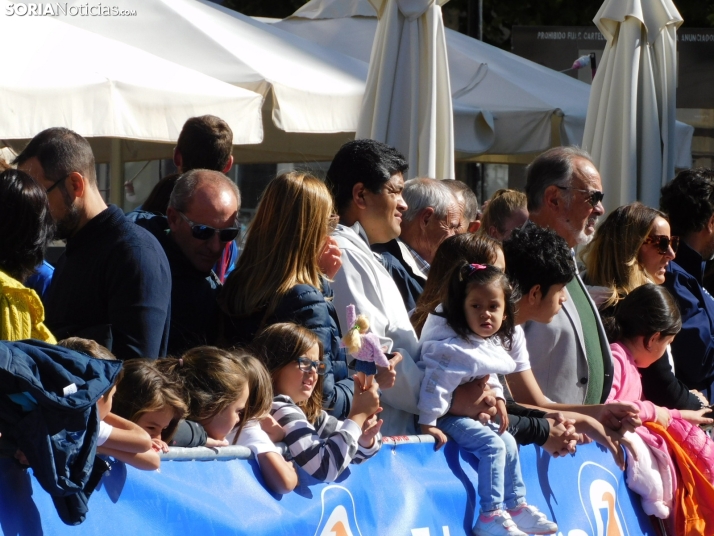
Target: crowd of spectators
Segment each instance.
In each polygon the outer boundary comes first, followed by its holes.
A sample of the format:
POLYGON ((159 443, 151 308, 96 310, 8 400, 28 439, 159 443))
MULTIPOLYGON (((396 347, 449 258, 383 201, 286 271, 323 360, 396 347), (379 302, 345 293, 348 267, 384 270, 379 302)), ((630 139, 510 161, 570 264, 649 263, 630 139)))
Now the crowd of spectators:
MULTIPOLYGON (((323 181, 305 172, 282 173, 267 185, 238 257, 240 194, 226 173, 232 167, 232 132, 220 118, 205 116, 188 120, 173 157, 179 173, 162 179, 139 211, 128 214, 104 201, 98 189, 91 146, 82 136, 62 127, 40 132, 0 175, 0 338, 27 361, 96 358, 124 362, 123 375, 107 364, 94 394, 101 426, 87 437, 100 445, 98 452, 150 470, 170 447, 245 445, 255 454, 266 486, 276 493, 290 493, 303 470, 318 480, 333 481, 349 464, 365 462, 379 450, 382 436, 426 433, 435 436, 438 447, 450 438, 482 460, 478 492, 482 505, 473 534, 554 533, 558 527, 525 501, 516 445, 538 444, 554 457, 576 452, 579 443, 596 441, 608 449, 622 469, 657 482, 664 493, 653 497, 639 487, 647 513, 665 519, 676 532, 676 488, 683 485, 677 464, 690 464, 711 475, 714 451, 703 429, 713 424, 709 407, 714 401, 714 300, 704 286, 704 264, 714 256, 714 170, 686 169, 662 189, 659 210, 636 202, 605 215, 601 177, 587 152, 575 147, 558 147, 541 154, 528 166, 525 192, 498 190, 481 211, 473 191, 458 181, 408 177, 408 163, 396 149, 372 140, 350 141, 337 152, 323 181), (341 339, 357 327, 348 313, 350 305, 369 323, 369 337, 380 356, 368 377, 354 375, 356 358, 341 339), (697 436, 706 447, 690 459, 668 451, 667 440, 697 436), (51 272, 42 255, 52 236, 67 245, 51 272), (654 459, 659 471, 637 471, 636 459, 654 459), (286 458, 275 445, 287 444, 286 458)), ((11 425, 0 416, 2 437, 18 441, 17 460, 34 465, 36 456, 24 452, 11 425)))

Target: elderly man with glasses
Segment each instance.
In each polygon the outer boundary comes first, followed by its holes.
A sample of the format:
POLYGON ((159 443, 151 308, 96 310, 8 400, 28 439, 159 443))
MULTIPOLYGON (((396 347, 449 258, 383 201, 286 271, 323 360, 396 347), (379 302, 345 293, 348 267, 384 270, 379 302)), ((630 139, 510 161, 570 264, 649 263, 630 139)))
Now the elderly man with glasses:
POLYGON ((106 204, 98 188, 92 150, 86 139, 67 128, 50 128, 36 135, 15 160, 19 169, 29 174, 46 189, 51 213, 57 228, 55 238, 67 241, 66 249, 58 260, 53 279, 45 299, 46 324, 58 339, 74 336, 92 339, 109 348, 120 359, 160 357, 166 355, 168 337, 171 281, 167 258, 156 239, 130 222, 119 207, 106 204))
MULTIPOLYGON (((607 399, 612 383, 612 356, 597 308, 590 298, 578 274, 566 286, 567 300, 550 324, 529 322, 524 327, 533 372, 544 394, 554 402, 569 404, 601 404, 607 399)), ((552 229, 565 240, 570 248, 589 243, 592 239, 598 217, 604 214, 601 178, 589 155, 576 147, 556 147, 538 156, 527 169, 526 190, 530 220, 538 226, 552 229)))
POLYGON ((168 347, 168 355, 179 355, 185 351, 196 346, 215 343, 217 336, 218 313, 216 299, 221 283, 212 268, 223 254, 226 245, 239 235, 238 217, 240 206, 240 194, 236 184, 218 170, 194 169, 181 175, 177 180, 171 194, 166 216, 136 211, 132 216, 137 224, 145 228, 157 237, 167 256, 171 271, 172 289, 171 326, 168 347))

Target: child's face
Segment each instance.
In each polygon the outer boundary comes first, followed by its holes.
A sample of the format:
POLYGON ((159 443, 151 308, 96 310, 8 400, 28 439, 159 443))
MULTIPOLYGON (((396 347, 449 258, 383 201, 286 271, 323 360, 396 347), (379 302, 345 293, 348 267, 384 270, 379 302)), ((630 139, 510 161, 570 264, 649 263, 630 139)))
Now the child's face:
POLYGON ((112 407, 113 397, 116 391, 116 385, 115 385, 97 401, 97 405, 99 413, 100 420, 104 420, 111 411, 112 407))
POLYGON ((567 296, 564 284, 559 284, 555 285, 551 285, 546 295, 541 297, 539 302, 535 306, 535 311, 536 315, 532 319, 541 323, 550 323, 562 307, 562 304, 567 300, 567 296))
POLYGON ((249 395, 248 387, 246 385, 241 396, 210 419, 201 423, 210 438, 218 440, 224 440, 226 436, 233 430, 240 421, 241 413, 245 408, 249 395))
POLYGON ((165 407, 161 409, 144 413, 136 420, 136 424, 146 431, 152 439, 161 439, 162 433, 171 423, 175 416, 173 408, 169 407, 165 407))
POLYGON ((662 337, 659 332, 646 341, 643 336, 638 337, 639 341, 639 351, 633 353, 633 359, 638 368, 647 368, 664 355, 666 348, 674 339, 674 335, 671 335, 662 337))
POLYGON ((471 331, 483 338, 488 338, 494 335, 501 327, 505 314, 505 300, 503 290, 498 282, 493 282, 486 285, 472 285, 467 294, 464 304, 466 320, 471 331))
MULTIPOLYGON (((282 367, 277 373, 274 387, 275 393, 288 396, 296 403, 307 401, 313 392, 318 380, 318 375, 315 367, 310 367, 309 372, 303 372, 300 367, 297 360, 282 367)), ((319 346, 316 344, 303 354, 308 360, 318 362, 320 361, 319 346)))

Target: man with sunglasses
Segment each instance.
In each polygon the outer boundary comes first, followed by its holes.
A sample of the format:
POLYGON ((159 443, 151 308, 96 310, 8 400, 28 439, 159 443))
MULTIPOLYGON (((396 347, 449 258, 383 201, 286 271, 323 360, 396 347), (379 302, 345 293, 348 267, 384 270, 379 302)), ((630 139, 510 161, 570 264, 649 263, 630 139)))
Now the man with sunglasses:
POLYGON ((109 348, 119 359, 154 358, 166 355, 168 337, 171 281, 166 255, 155 238, 129 221, 119 207, 106 204, 97 186, 94 157, 89 143, 80 135, 66 128, 50 128, 36 135, 15 160, 19 169, 28 173, 46 189, 50 210, 57 227, 56 238, 67 241, 65 252, 59 258, 45 303, 46 324, 58 339, 74 336, 92 339, 109 348))
POLYGON ((240 205, 240 195, 237 186, 221 172, 204 169, 193 169, 180 176, 173 187, 166 216, 140 212, 134 213, 135 223, 147 229, 157 238, 164 249, 170 265, 172 285, 171 296, 171 326, 168 344, 168 355, 178 355, 191 348, 202 345, 215 343, 217 335, 217 308, 216 299, 221 283, 213 270, 214 265, 221 258, 226 244, 234 240, 239 235, 238 216, 240 205))
MULTIPOLYGON (((554 402, 569 404, 604 404, 612 384, 612 357, 599 314, 580 278, 577 274, 566 286, 567 300, 549 324, 528 322, 524 327, 533 372, 543 393, 554 402)), ((527 171, 526 191, 530 220, 539 226, 552 229, 565 240, 570 248, 589 243, 592 239, 598 217, 604 214, 601 178, 589 155, 576 147, 557 147, 543 153, 530 164, 527 171)))
MULTIPOLYGON (((682 316, 682 329, 671 344, 676 376, 691 389, 701 390, 710 402, 714 402, 714 300, 702 286, 705 262, 714 257, 714 170, 700 168, 682 171, 661 190, 660 209, 668 215, 673 235, 678 235, 680 240, 674 260, 670 261, 666 269, 664 285, 676 299, 682 316)), ((669 244, 665 237, 658 237, 657 245, 664 250, 669 244)))

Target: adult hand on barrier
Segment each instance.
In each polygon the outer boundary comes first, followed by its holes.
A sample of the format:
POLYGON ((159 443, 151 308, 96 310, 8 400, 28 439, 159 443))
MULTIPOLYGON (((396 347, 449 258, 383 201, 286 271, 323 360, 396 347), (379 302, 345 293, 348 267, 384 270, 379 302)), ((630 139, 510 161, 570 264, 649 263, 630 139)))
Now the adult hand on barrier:
POLYGON ((680 410, 681 417, 687 421, 694 425, 706 425, 714 423, 714 419, 703 416, 711 411, 710 407, 706 407, 699 410, 680 410))
POLYGON ((421 433, 430 435, 436 439, 435 450, 439 450, 448 440, 448 439, 445 433, 435 426, 431 425, 420 424, 421 433))
POLYGON ((473 419, 477 419, 483 423, 483 417, 479 414, 484 414, 494 418, 497 412, 495 394, 487 385, 488 376, 486 376, 461 385, 454 390, 451 407, 449 411, 452 415, 469 417, 473 419))
POLYGON ((285 436, 285 431, 271 415, 267 415, 260 420, 260 424, 261 428, 268 436, 273 443, 282 442, 285 436))
POLYGON ((383 390, 393 387, 397 376, 396 365, 402 361, 403 357, 399 352, 394 352, 389 360, 389 367, 383 367, 377 366, 377 374, 375 375, 375 379, 379 384, 383 390))
POLYGON ((336 239, 330 236, 328 236, 324 247, 319 259, 318 264, 321 271, 326 275, 328 279, 332 279, 342 266, 341 255, 341 251, 338 246, 336 239))
POLYGON ((640 410, 633 404, 629 402, 614 402, 592 407, 596 410, 598 420, 605 426, 615 430, 621 430, 622 432, 633 431, 638 427, 643 425, 638 415, 640 410))

